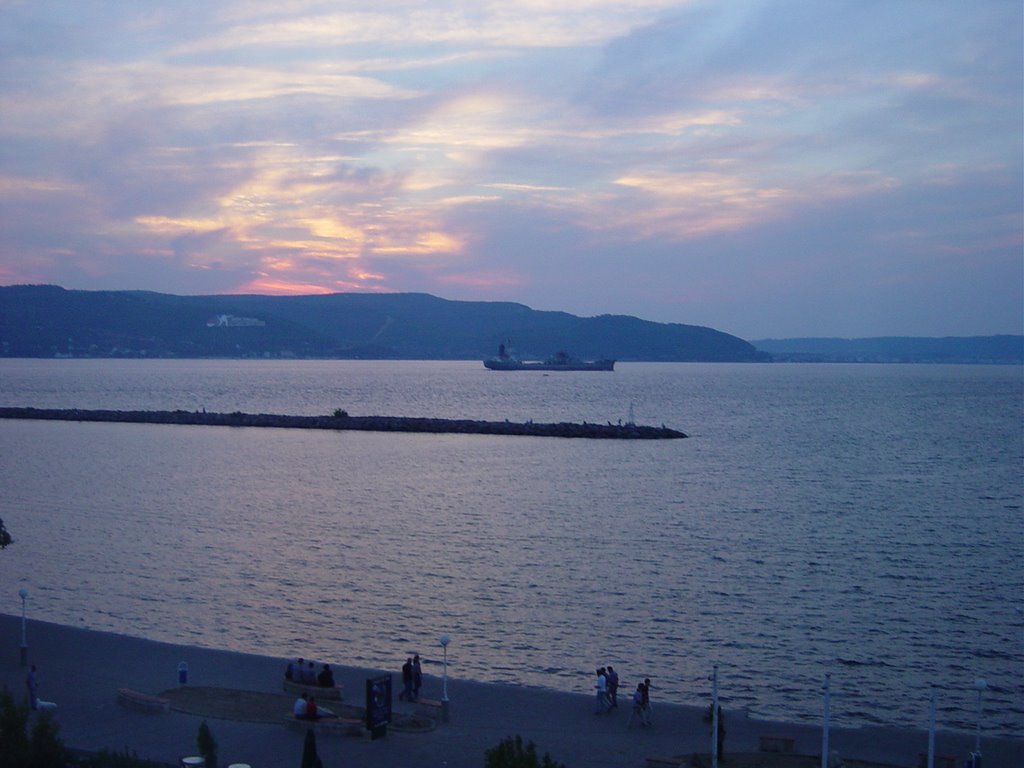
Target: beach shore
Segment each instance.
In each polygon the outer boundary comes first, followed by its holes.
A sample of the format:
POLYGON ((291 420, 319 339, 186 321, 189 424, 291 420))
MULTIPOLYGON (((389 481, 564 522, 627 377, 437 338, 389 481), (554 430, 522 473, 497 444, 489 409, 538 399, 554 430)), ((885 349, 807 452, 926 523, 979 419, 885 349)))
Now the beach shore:
MULTIPOLYGON (((188 685, 282 694, 280 678, 288 660, 171 644, 29 620, 27 627, 28 662, 38 666, 39 696, 58 705, 54 712, 66 745, 84 750, 126 750, 147 758, 176 765, 181 756, 196 754, 196 733, 205 718, 217 740, 220 765, 242 762, 257 768, 292 768, 300 762, 305 729, 287 726, 283 710, 280 723, 248 722, 180 712, 142 712, 117 703, 117 688, 125 687, 152 695, 178 687, 178 663, 188 664, 188 685)), ((461 680, 449 669, 450 721, 426 732, 389 732, 384 739, 319 733, 316 746, 325 766, 481 768, 485 752, 507 737, 518 735, 569 768, 644 768, 648 757, 710 752, 709 728, 701 719, 707 704, 693 706, 659 700, 654 682, 654 727, 627 729, 631 688, 628 672, 620 692, 620 706, 610 715, 594 715, 592 697, 512 685, 487 684, 461 680)), ((828 745, 843 758, 914 768, 928 748, 927 730, 832 727, 828 745)), ((754 720, 726 709, 725 767, 730 753, 757 752, 761 735, 791 736, 797 753, 820 755, 822 743, 821 727, 754 720)), ((21 617, 0 614, 0 680, 21 702, 27 668, 20 665, 21 617)), ((986 738, 982 733, 983 768, 1017 768, 1024 765, 1024 740, 986 738)), ((344 684, 346 704, 362 705, 365 680, 383 672, 344 666, 344 649, 339 649, 338 659, 322 659, 332 664, 337 682, 344 684)), ((976 743, 974 734, 938 732, 935 753, 955 756, 959 768, 976 743)), ((416 706, 397 700, 402 659, 396 659, 396 670, 392 670, 396 712, 412 712, 416 706)), ((422 695, 426 698, 441 699, 441 679, 427 674, 422 695)))

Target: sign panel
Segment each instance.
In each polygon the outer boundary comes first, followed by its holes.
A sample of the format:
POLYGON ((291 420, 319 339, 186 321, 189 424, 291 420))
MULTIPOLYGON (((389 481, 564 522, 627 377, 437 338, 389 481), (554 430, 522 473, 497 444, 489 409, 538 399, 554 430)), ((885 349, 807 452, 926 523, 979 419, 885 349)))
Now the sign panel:
POLYGON ((392 718, 391 675, 382 675, 377 677, 366 679, 366 725, 374 739, 386 735, 386 727, 392 718))

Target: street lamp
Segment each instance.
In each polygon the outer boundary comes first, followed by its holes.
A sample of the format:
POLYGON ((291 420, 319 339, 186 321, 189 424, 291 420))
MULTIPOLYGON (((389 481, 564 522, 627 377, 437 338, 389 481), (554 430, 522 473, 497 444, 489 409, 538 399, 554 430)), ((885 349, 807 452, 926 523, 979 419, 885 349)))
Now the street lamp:
POLYGON ((443 649, 443 683, 441 705, 442 703, 442 722, 449 722, 449 702, 447 690, 447 647, 451 638, 447 635, 443 635, 439 637, 439 642, 443 649))
POLYGON ((712 688, 712 727, 711 746, 712 768, 718 768, 718 737, 720 725, 718 714, 719 707, 718 700, 718 664, 713 665, 712 688))
POLYGON ((981 730, 982 708, 982 692, 987 689, 987 681, 983 678, 977 678, 975 681, 975 687, 977 691, 977 719, 976 740, 975 753, 979 758, 981 755, 981 730))
POLYGON ((821 768, 829 768, 829 747, 830 713, 830 673, 826 673, 824 678, 823 689, 823 717, 822 740, 821 768))
POLYGON ((28 651, 26 637, 26 601, 28 594, 28 590, 24 587, 19 590, 19 595, 21 599, 22 603, 21 632, 20 659, 21 666, 27 666, 27 653, 28 651))

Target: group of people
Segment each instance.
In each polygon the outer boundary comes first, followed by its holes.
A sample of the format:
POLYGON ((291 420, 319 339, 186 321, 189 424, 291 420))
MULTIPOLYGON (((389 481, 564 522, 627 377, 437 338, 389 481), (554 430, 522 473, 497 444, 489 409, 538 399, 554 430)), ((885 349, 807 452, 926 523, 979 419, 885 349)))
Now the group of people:
MULTIPOLYGON (((619 684, 619 676, 612 666, 597 668, 595 685, 596 695, 596 703, 595 714, 609 714, 618 707, 617 695, 619 684)), ((632 727, 634 719, 638 719, 643 727, 651 727, 650 678, 645 678, 643 682, 638 683, 632 697, 632 712, 626 728, 632 727)))
POLYGON ((399 700, 416 701, 419 697, 419 692, 422 686, 422 672, 420 658, 417 653, 413 657, 409 657, 402 667, 402 675, 403 689, 399 696, 399 700))
POLYGON ((316 720, 323 717, 334 717, 335 713, 328 709, 318 706, 314 697, 310 697, 307 693, 303 692, 293 705, 293 714, 296 719, 309 720, 316 720))
POLYGON ((605 667, 601 667, 596 670, 597 678, 595 686, 596 690, 596 705, 595 714, 609 713, 618 706, 617 699, 617 694, 619 683, 618 674, 611 665, 605 667))
POLYGON ((285 679, 298 684, 328 688, 333 688, 335 683, 332 671, 328 663, 324 663, 318 674, 314 662, 300 658, 295 662, 290 662, 285 671, 285 679))

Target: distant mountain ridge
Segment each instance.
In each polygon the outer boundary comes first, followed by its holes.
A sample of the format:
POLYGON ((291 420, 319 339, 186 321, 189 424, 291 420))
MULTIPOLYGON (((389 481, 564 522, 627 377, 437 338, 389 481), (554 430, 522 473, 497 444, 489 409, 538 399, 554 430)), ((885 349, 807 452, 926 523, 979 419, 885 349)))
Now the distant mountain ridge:
POLYGON ((494 355, 500 343, 510 340, 522 358, 543 359, 563 349, 580 358, 611 358, 623 361, 685 361, 742 362, 768 359, 748 342, 720 331, 698 326, 656 323, 629 316, 578 317, 564 312, 538 311, 518 303, 450 301, 426 294, 368 294, 348 293, 302 296, 225 295, 181 296, 143 291, 79 291, 48 285, 0 286, 0 357, 348 358, 381 359, 481 359, 494 355))
POLYGON ((975 337, 880 337, 845 339, 841 338, 801 338, 756 340, 751 343, 758 349, 771 355, 773 360, 783 362, 877 362, 892 363, 901 362, 1017 364, 1024 363, 1024 335, 996 335, 975 337))

